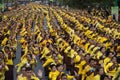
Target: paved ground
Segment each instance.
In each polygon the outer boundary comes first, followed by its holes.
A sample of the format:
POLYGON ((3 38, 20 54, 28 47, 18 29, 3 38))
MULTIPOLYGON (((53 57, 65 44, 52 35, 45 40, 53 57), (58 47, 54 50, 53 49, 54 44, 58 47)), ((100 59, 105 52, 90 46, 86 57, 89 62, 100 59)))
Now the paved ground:
MULTIPOLYGON (((42 64, 40 60, 39 61, 39 56, 36 56, 37 62, 37 64, 35 68, 34 69, 35 74, 37 74, 37 73, 40 68, 43 72, 43 80, 48 80, 45 76, 44 67, 43 69, 42 64)), ((21 45, 19 44, 17 44, 17 49, 15 55, 16 53, 16 58, 14 60, 14 65, 18 64, 19 62, 20 64, 21 52, 21 45)), ((45 30, 48 29, 47 26, 46 22, 47 23, 46 18, 45 17, 44 22, 44 28, 45 30)), ((17 80, 16 74, 17 76, 16 70, 14 67, 14 80, 17 80)), ((34 31, 35 22, 33 22, 32 32, 33 31, 34 31)), ((18 34, 17 39, 17 40, 21 38, 20 37, 18 34)))
MULTIPOLYGON (((16 53, 15 52, 16 58, 14 60, 14 65, 18 64, 20 62, 21 54, 21 45, 19 44, 17 44, 17 48, 16 53)), ((14 80, 18 80, 16 78, 17 73, 16 72, 15 66, 14 69, 14 80)), ((17 40, 21 37, 18 35, 17 38, 17 40)))

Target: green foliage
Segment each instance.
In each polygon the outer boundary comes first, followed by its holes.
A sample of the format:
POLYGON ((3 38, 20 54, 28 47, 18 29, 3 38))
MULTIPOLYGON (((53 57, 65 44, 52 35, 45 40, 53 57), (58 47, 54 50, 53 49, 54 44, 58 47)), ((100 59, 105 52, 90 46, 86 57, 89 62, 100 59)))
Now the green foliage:
POLYGON ((66 6, 67 4, 72 7, 78 7, 86 5, 91 5, 95 3, 97 3, 101 5, 101 4, 105 6, 109 6, 115 2, 115 0, 57 0, 60 2, 64 1, 63 2, 66 6))
POLYGON ((2 4, 2 0, 0 0, 0 4, 2 4))

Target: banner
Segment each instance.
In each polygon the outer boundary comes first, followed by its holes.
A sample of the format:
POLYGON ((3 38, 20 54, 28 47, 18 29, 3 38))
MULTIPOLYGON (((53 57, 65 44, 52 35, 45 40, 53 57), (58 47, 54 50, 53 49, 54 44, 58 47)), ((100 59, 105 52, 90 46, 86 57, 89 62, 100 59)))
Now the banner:
POLYGON ((54 2, 54 0, 49 0, 50 2, 54 2))
POLYGON ((113 19, 115 19, 117 22, 118 20, 119 9, 118 6, 114 6, 116 7, 111 7, 111 12, 113 19))

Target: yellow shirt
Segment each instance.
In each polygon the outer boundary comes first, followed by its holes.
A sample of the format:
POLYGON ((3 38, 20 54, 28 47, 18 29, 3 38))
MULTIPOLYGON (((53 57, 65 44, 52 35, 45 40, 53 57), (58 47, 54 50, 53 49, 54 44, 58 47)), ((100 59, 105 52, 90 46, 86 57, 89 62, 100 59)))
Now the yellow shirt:
POLYGON ((69 53, 68 52, 71 48, 71 46, 68 46, 64 51, 65 53, 69 53))
MULTIPOLYGON (((18 80, 27 80, 27 78, 22 76, 23 75, 19 75, 17 79, 18 80)), ((40 79, 35 76, 31 76, 31 80, 38 80, 40 79)))
MULTIPOLYGON (((21 69, 26 63, 27 65, 28 61, 26 57, 25 56, 22 60, 21 58, 21 62, 15 66, 18 66, 17 71, 18 72, 20 72, 21 69)), ((36 63, 36 60, 34 59, 33 59, 29 62, 32 66, 33 69, 36 63)))
POLYGON ((75 44, 77 44, 78 41, 80 41, 80 38, 76 35, 74 35, 74 39, 73 39, 75 44))
POLYGON ((53 72, 51 71, 49 74, 49 79, 52 80, 56 80, 59 74, 59 71, 55 70, 57 71, 53 72))
POLYGON ((96 54, 96 58, 99 59, 100 59, 100 57, 104 54, 100 51, 99 50, 96 54))
POLYGON ((37 37, 39 43, 42 39, 43 39, 40 34, 40 32, 37 37))
POLYGON ((86 34, 87 36, 93 33, 92 31, 88 30, 85 32, 85 36, 86 34))
POLYGON ((74 76, 68 75, 67 74, 67 79, 70 80, 74 78, 74 76))
POLYGON ((86 43, 85 46, 85 50, 86 54, 88 51, 88 47, 90 44, 91 43, 86 43))
POLYGON ((0 71, 0 80, 5 80, 5 75, 4 75, 6 71, 10 70, 9 69, 7 65, 0 71))
POLYGON ((6 34, 10 35, 10 30, 8 30, 6 34))
POLYGON ((58 56, 58 61, 59 63, 63 63, 63 58, 60 53, 59 55, 58 53, 57 58, 58 56))
POLYGON ((94 47, 92 51, 91 49, 91 55, 97 54, 95 52, 100 48, 98 47, 94 47))
POLYGON ((94 50, 91 49, 95 47, 95 45, 90 45, 88 48, 87 53, 91 53, 89 54, 92 55, 92 51, 94 50))
POLYGON ((74 59, 74 63, 76 63, 80 61, 81 57, 77 54, 74 59))
POLYGON ((48 41, 48 43, 52 43, 52 42, 49 38, 48 40, 44 40, 42 43, 42 45, 45 45, 45 47, 48 41))
POLYGON ((49 64, 53 62, 54 64, 54 60, 52 58, 48 58, 43 65, 43 67, 45 67, 49 65, 49 64))
POLYGON ((102 37, 100 40, 101 44, 102 43, 107 40, 108 40, 106 37, 102 37))
POLYGON ((6 63, 8 65, 13 65, 13 60, 12 59, 8 59, 6 63))
POLYGON ((82 80, 84 80, 85 76, 86 78, 86 80, 92 80, 94 77, 94 73, 91 73, 88 77, 87 72, 89 72, 91 68, 91 66, 87 65, 84 69, 82 73, 82 80))
POLYGON ((23 37, 20 39, 20 43, 23 43, 27 41, 23 38, 23 37))
POLYGON ((100 80, 100 75, 98 73, 95 77, 94 75, 94 79, 91 80, 100 80))
POLYGON ((85 40, 84 39, 79 41, 78 40, 77 45, 82 49, 86 48, 84 47, 86 46, 82 44, 87 40, 85 40))
POLYGON ((6 36, 1 43, 1 45, 4 45, 5 46, 8 40, 8 38, 6 36))
POLYGON ((43 58, 51 51, 46 47, 44 47, 41 53, 42 54, 41 58, 43 58))
POLYGON ((111 76, 113 76, 113 78, 117 77, 120 71, 120 67, 118 67, 118 70, 116 66, 113 70, 108 69, 114 65, 111 61, 110 63, 107 64, 105 68, 106 69, 106 73, 111 76))
POLYGON ((104 70, 107 74, 106 68, 105 70, 106 65, 110 62, 111 59, 108 57, 107 56, 104 60, 104 70))
POLYGON ((21 74, 17 76, 17 80, 26 80, 25 76, 24 78, 22 74, 21 74))
POLYGON ((75 54, 75 52, 72 48, 69 53, 66 55, 69 56, 71 58, 73 58, 75 54))
POLYGON ((81 61, 78 68, 79 68, 78 74, 82 74, 83 70, 84 70, 83 67, 86 63, 86 61, 84 60, 82 61, 81 61))

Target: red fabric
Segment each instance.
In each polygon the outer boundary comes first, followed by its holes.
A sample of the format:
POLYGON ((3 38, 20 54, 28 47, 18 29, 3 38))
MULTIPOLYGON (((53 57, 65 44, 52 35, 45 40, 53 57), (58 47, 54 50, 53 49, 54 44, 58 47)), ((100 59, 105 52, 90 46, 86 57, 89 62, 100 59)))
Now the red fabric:
POLYGON ((120 20, 120 13, 118 17, 120 20))

